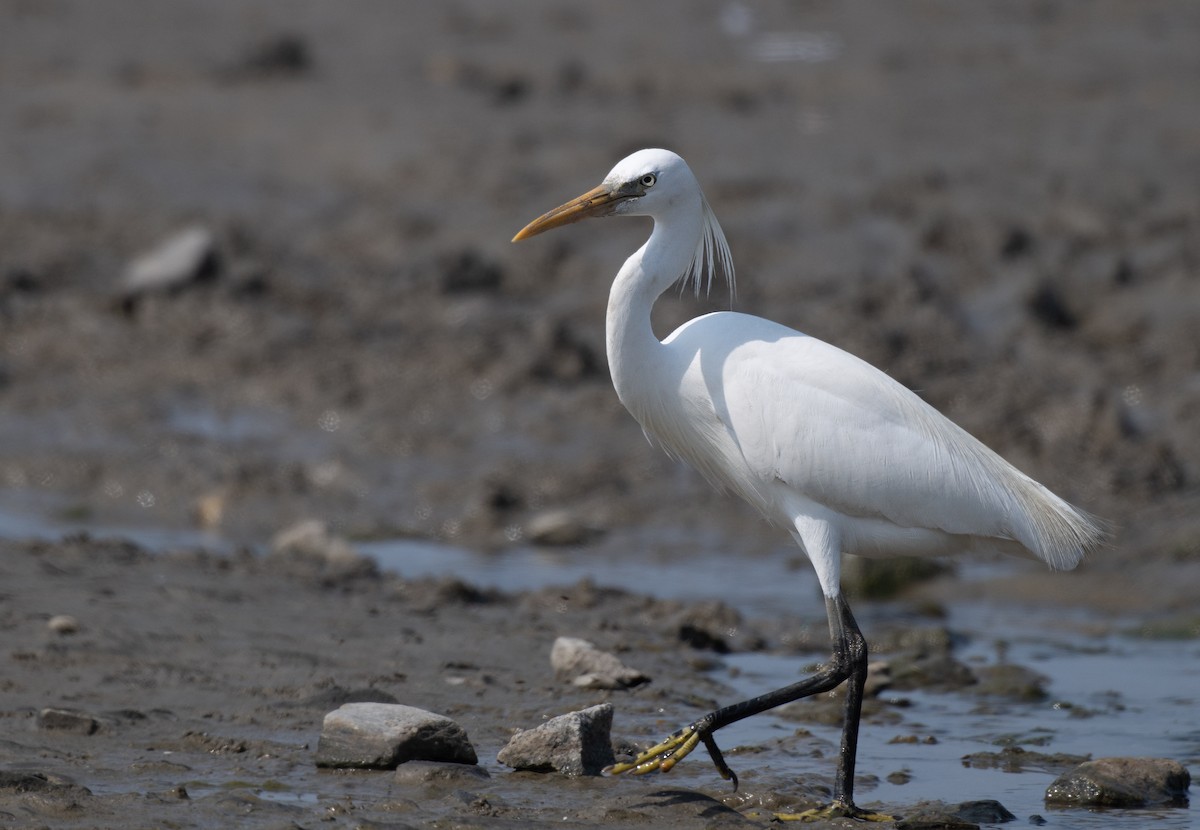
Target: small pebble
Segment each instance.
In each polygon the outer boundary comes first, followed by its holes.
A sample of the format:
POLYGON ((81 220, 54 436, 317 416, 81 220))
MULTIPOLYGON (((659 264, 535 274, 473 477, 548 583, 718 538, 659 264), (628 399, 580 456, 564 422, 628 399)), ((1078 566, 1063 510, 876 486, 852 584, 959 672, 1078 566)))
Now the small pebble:
POLYGON ((74 617, 70 615, 61 614, 52 616, 48 621, 47 625, 51 631, 61 635, 70 635, 78 632, 80 625, 78 620, 74 617))

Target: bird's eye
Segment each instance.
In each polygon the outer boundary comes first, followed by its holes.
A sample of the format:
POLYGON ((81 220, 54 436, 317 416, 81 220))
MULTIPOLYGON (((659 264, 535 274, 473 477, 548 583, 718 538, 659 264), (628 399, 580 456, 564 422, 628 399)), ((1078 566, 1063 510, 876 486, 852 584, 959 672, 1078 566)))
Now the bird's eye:
POLYGON ((641 177, 640 182, 643 187, 648 188, 652 187, 656 184, 657 178, 653 173, 648 173, 641 177))

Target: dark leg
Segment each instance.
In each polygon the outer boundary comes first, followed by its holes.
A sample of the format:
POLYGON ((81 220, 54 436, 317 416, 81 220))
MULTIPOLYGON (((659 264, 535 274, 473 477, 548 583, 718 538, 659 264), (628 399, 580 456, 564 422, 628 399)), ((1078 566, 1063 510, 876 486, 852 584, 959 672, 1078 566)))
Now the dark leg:
POLYGON ((842 628, 842 639, 849 669, 845 699, 843 731, 833 797, 834 803, 854 809, 853 792, 858 740, 864 689, 867 676, 868 656, 867 644, 845 600, 840 595, 832 600, 837 607, 842 628))
POLYGON ((867 645, 845 600, 840 594, 826 600, 833 648, 831 659, 813 676, 778 690, 715 710, 647 751, 631 762, 614 765, 608 770, 614 774, 632 771, 637 774, 659 770, 667 772, 702 741, 722 776, 737 783, 736 777, 725 761, 711 734, 725 726, 762 712, 802 698, 831 690, 844 681, 848 681, 845 705, 845 720, 832 804, 827 810, 835 810, 834 814, 871 817, 853 805, 853 780, 862 703, 867 670, 867 645))

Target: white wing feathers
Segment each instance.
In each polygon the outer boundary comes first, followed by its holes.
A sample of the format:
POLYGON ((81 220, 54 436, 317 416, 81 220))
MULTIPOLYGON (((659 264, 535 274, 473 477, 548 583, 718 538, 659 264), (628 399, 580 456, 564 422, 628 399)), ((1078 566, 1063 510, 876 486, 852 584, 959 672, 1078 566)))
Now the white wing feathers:
MULTIPOLYGON (((864 361, 823 342, 762 319, 730 312, 699 317, 682 327, 665 342, 678 359, 689 361, 679 391, 694 427, 698 410, 709 409, 709 435, 701 436, 709 449, 700 471, 720 486, 734 489, 769 515, 778 508, 770 500, 776 481, 803 498, 848 517, 885 520, 900 528, 921 528, 950 534, 1015 541, 1054 569, 1071 568, 1104 534, 1098 523, 1022 473, 897 382, 864 361)), ((667 434, 659 436, 666 445, 676 444, 667 434)), ((679 453, 696 465, 692 451, 679 453)))

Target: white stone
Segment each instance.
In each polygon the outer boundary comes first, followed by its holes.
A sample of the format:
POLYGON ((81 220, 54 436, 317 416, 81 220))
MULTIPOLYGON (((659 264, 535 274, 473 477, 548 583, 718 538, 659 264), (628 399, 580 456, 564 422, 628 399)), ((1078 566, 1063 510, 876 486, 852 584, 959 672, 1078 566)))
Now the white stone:
POLYGON ((152 290, 175 288, 200 278, 212 265, 215 254, 215 239, 211 231, 204 227, 194 226, 174 234, 154 248, 139 256, 129 265, 122 281, 122 288, 130 295, 152 290))

